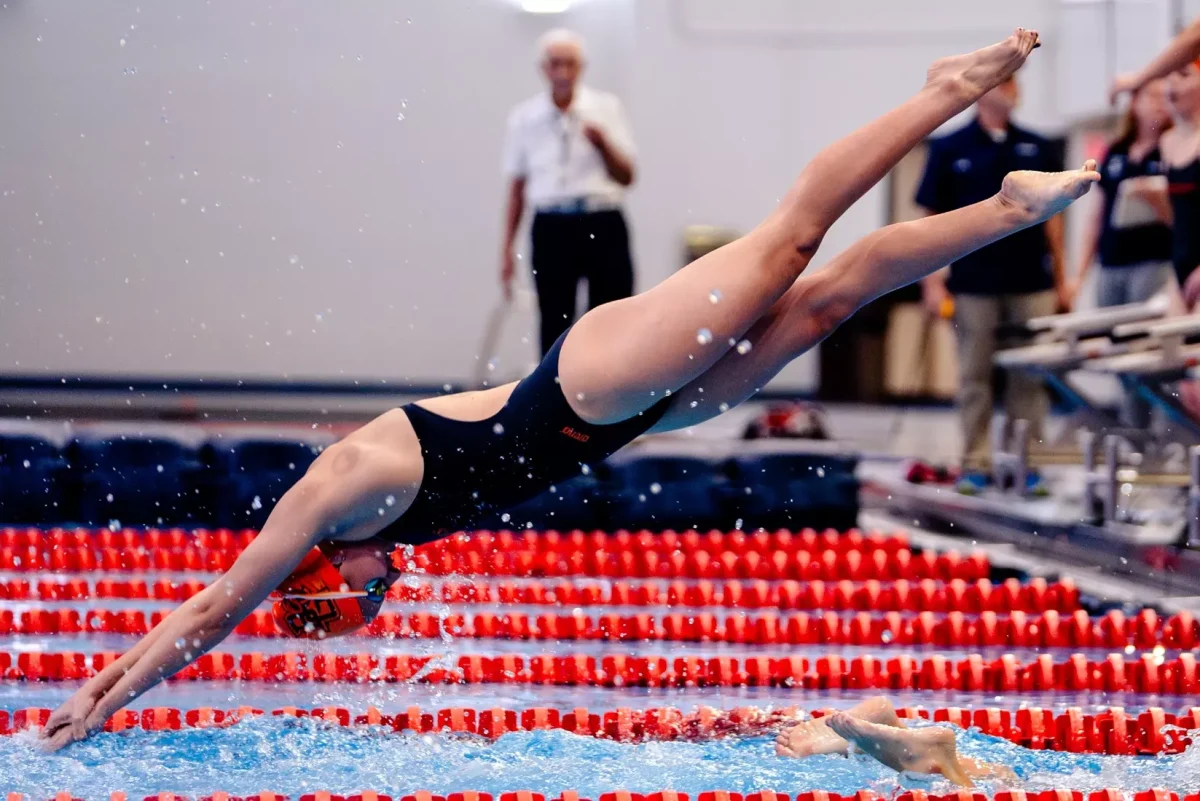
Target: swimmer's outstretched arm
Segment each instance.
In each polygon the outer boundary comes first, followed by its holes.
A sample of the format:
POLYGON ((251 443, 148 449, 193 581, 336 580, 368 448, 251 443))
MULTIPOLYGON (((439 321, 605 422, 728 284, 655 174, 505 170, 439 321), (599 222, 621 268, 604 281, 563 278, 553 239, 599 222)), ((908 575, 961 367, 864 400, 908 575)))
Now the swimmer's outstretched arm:
POLYGON ((40 735, 46 750, 56 750, 99 731, 112 714, 216 646, 289 575, 316 543, 327 538, 355 540, 371 536, 398 516, 408 503, 387 505, 384 498, 394 494, 404 498, 404 489, 397 484, 411 480, 409 465, 386 447, 360 445, 353 436, 326 450, 305 475, 280 499, 262 530, 223 576, 170 614, 130 650, 88 682, 52 714, 40 735))
POLYGON ((1200 56, 1200 16, 1174 38, 1174 39, 1155 59, 1138 71, 1121 75, 1114 80, 1110 92, 1111 98, 1114 102, 1119 95, 1137 90, 1147 83, 1182 69, 1200 56))

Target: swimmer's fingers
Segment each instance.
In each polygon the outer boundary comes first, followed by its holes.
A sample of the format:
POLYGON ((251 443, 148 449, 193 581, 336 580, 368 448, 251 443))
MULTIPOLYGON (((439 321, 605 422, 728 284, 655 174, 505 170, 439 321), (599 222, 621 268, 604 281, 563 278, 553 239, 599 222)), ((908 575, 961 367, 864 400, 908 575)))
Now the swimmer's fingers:
POLYGON ((42 740, 39 744, 43 751, 49 753, 55 752, 76 741, 84 739, 84 736, 79 735, 79 730, 73 725, 59 727, 57 731, 47 738, 42 740))
POLYGON ((790 743, 789 731, 785 730, 780 732, 775 739, 775 752, 777 756, 786 757, 796 757, 798 756, 791 746, 790 743))

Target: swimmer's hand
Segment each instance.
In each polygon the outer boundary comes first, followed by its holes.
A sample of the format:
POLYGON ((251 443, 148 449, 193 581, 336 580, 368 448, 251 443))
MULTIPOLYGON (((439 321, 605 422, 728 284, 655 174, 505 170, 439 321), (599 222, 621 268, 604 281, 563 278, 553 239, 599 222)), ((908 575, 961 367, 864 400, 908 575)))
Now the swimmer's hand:
POLYGON ((91 720, 99 699, 90 688, 84 687, 79 690, 50 715, 46 725, 38 735, 40 747, 47 752, 57 751, 74 742, 84 740, 96 730, 103 727, 103 720, 99 724, 91 720))

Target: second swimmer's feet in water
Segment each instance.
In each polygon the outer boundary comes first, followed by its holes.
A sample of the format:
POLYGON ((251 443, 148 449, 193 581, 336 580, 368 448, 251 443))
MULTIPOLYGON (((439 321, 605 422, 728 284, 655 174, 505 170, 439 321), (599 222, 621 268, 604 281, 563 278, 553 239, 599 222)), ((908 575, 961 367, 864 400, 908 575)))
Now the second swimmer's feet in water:
POLYGON ((962 92, 966 100, 973 101, 1012 76, 1023 64, 1038 42, 1038 32, 1019 28, 1010 37, 994 45, 966 54, 948 57, 935 61, 928 71, 927 83, 931 86, 948 86, 962 92))
POLYGON ((945 776, 949 781, 962 786, 971 786, 970 780, 963 771, 957 757, 954 734, 950 729, 935 727, 919 729, 899 729, 860 720, 840 712, 829 717, 829 728, 845 739, 853 743, 865 753, 896 771, 945 776))
POLYGON ((1032 225, 1047 220, 1063 211, 1073 202, 1087 193, 1091 186, 1100 180, 1095 160, 1089 159, 1081 169, 1054 173, 1027 171, 1018 171, 1010 173, 1006 176, 997 199, 1006 206, 1024 217, 1024 222, 1032 225))

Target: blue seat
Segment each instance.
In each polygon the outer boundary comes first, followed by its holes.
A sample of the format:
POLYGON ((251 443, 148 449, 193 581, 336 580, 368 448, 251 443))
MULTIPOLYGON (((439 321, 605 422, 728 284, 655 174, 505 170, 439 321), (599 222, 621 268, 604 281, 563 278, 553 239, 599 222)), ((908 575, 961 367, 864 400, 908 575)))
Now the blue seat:
POLYGON ((720 500, 722 487, 727 480, 716 464, 708 460, 689 457, 641 456, 613 466, 613 482, 616 488, 612 498, 610 524, 614 528, 658 530, 670 529, 705 528, 724 525, 724 515, 720 500))
POLYGON ((45 523, 70 519, 74 514, 64 480, 68 464, 58 444, 44 437, 31 433, 0 434, 0 523, 45 523))
POLYGON ((800 453, 776 453, 734 458, 728 465, 730 481, 722 490, 725 508, 743 522, 744 529, 823 527, 847 528, 856 524, 858 509, 858 482, 855 476, 857 461, 853 456, 800 453))
POLYGON ((268 438, 222 438, 209 441, 204 450, 205 460, 210 468, 210 479, 205 505, 215 525, 225 527, 261 527, 279 498, 304 474, 320 452, 321 446, 317 443, 268 438))
POLYGON ((78 497, 77 518, 85 524, 104 525, 115 519, 124 525, 159 525, 195 522, 200 506, 200 481, 203 467, 197 457, 196 449, 183 440, 165 436, 132 434, 84 435, 73 440, 69 449, 77 482, 78 497))
POLYGON ((606 465, 600 465, 587 475, 581 475, 555 485, 534 498, 508 510, 501 510, 481 524, 480 528, 498 529, 502 528, 517 529, 531 528, 540 530, 553 529, 560 530, 605 528, 608 524, 610 502, 609 471, 606 465))

